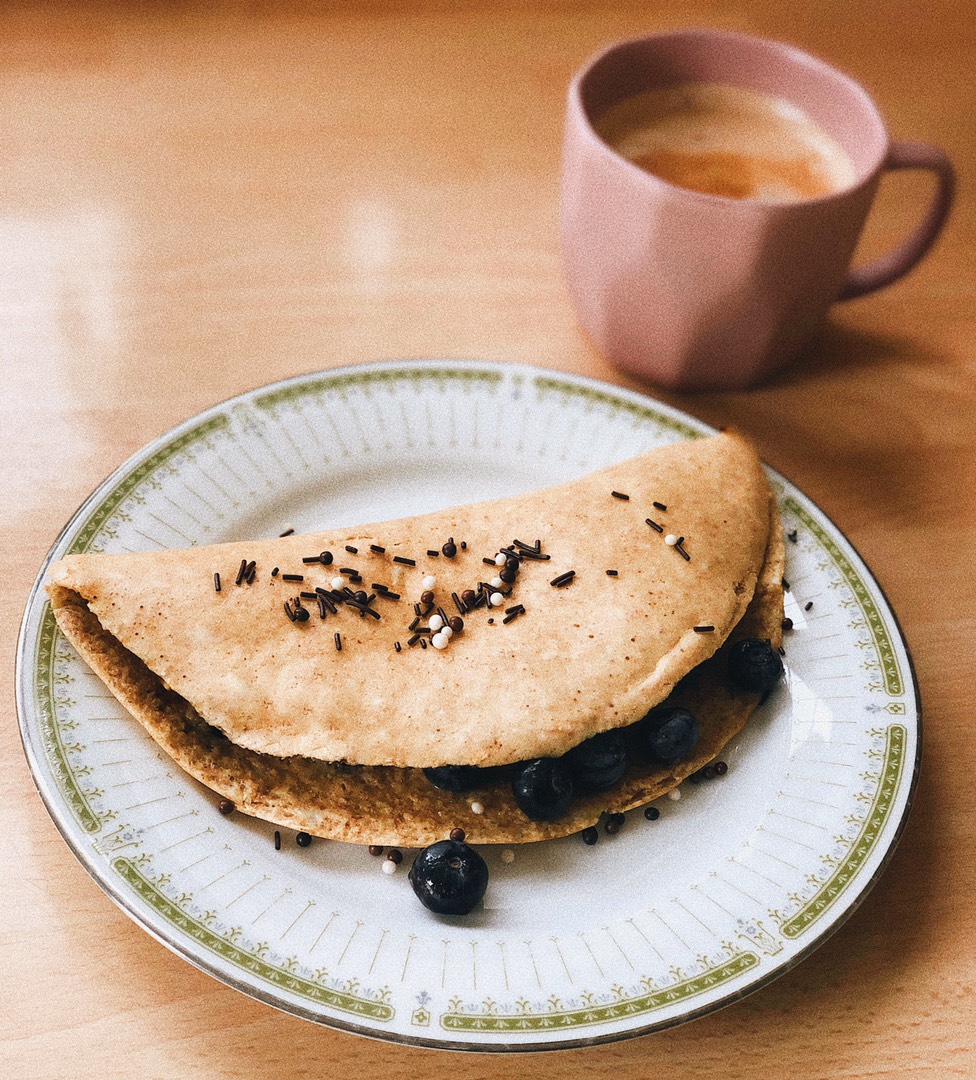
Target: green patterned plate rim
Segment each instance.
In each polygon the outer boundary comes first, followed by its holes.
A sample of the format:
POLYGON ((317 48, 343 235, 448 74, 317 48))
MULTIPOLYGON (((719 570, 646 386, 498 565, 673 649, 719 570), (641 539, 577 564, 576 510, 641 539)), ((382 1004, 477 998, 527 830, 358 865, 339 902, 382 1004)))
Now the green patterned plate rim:
POLYGON ((677 799, 660 799, 656 822, 632 813, 620 833, 588 848, 577 837, 518 849, 485 848, 492 879, 484 908, 467 919, 439 919, 419 907, 405 879, 411 852, 393 875, 362 848, 318 841, 300 850, 289 833, 277 850, 270 825, 216 813, 213 796, 163 757, 85 667, 57 629, 41 584, 49 561, 69 552, 155 549, 391 517, 553 484, 661 444, 710 434, 708 425, 638 393, 577 376, 522 365, 433 360, 380 362, 303 375, 242 394, 195 416, 145 447, 106 479, 71 518, 44 561, 24 613, 18 652, 18 709, 25 752, 42 799, 70 849, 102 889, 141 927, 201 970, 271 1006, 335 1028, 401 1043, 476 1051, 522 1051, 586 1046, 667 1028, 733 1003, 801 962, 857 909, 890 860, 911 806, 921 756, 921 717, 916 683, 904 637, 878 583, 838 528, 788 480, 770 470, 788 536, 786 683, 724 752, 730 768, 721 781, 682 786, 677 799))

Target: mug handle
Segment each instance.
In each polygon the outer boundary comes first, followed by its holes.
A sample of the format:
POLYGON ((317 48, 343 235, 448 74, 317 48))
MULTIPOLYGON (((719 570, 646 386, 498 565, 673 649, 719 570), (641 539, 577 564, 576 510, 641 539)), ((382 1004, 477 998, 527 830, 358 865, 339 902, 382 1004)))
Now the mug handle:
POLYGON ((898 247, 864 266, 851 271, 838 299, 842 301, 868 294, 892 283, 904 275, 916 265, 928 251, 942 229, 952 204, 955 190, 955 172, 947 155, 939 147, 917 142, 899 142, 891 145, 882 170, 922 169, 934 172, 937 180, 937 188, 925 217, 910 236, 898 247))

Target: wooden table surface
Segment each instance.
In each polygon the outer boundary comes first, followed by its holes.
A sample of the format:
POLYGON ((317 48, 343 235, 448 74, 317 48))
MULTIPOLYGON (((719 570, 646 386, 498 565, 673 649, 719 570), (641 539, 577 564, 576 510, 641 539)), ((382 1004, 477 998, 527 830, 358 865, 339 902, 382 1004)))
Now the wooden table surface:
MULTIPOLYGON (((771 0, 502 3, 333 3, 316 9, 255 4, 7 4, 0 11, 0 362, 2 366, 3 674, 0 1075, 11 1078, 519 1076, 528 1067, 539 1077, 959 1077, 976 1075, 976 815, 973 811, 974 557, 976 550, 976 258, 972 172, 976 135, 976 25, 964 0, 830 0, 789 6, 771 0), (915 274, 882 294, 835 309, 829 327, 796 367, 754 392, 682 395, 643 390, 716 425, 735 423, 755 440, 764 458, 814 499, 852 539, 888 594, 914 655, 925 711, 925 761, 914 810, 889 870, 857 913, 807 961, 741 1003, 682 1027, 605 1047, 525 1057, 465 1055, 398 1047, 306 1024, 225 987, 173 955, 116 909, 69 852, 37 796, 19 742, 13 692, 14 641, 29 589, 48 547, 81 500, 131 452, 213 402, 283 376, 355 362, 398 357, 471 357, 542 365, 626 384, 589 346, 576 325, 561 276, 557 237, 559 155, 565 86, 573 70, 601 45, 629 34, 704 23, 787 39, 842 67, 872 91, 897 138, 925 138, 945 146, 960 168, 960 199, 943 241, 915 274)), ((885 181, 861 253, 878 252, 906 233, 930 187, 927 178, 902 173, 885 181)))

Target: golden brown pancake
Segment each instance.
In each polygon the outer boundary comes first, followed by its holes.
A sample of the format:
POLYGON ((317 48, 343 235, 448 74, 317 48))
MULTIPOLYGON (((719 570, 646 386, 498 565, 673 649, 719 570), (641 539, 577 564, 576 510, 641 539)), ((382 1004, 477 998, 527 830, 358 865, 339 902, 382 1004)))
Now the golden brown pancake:
POLYGON ((160 746, 189 774, 245 812, 278 825, 337 840, 367 844, 422 846, 441 839, 460 826, 471 843, 524 843, 571 834, 597 822, 603 813, 622 812, 655 800, 712 760, 744 725, 758 703, 758 696, 734 689, 726 676, 727 649, 738 639, 750 637, 780 642, 783 605, 783 542, 774 505, 770 504, 774 527, 756 591, 743 618, 720 650, 685 677, 667 701, 690 709, 699 719, 702 734, 692 758, 668 770, 633 757, 623 778, 611 791, 577 798, 569 814, 557 822, 530 821, 514 803, 507 769, 498 769, 485 787, 462 795, 436 789, 418 768, 332 764, 302 757, 279 758, 241 748, 199 717, 195 710, 106 632, 78 594, 56 586, 50 591, 59 627, 131 714, 137 718, 160 746), (471 809, 476 800, 484 809, 479 815, 471 809))
POLYGON ((70 556, 51 566, 49 591, 59 627, 115 695, 183 769, 247 813, 321 836, 363 843, 423 845, 461 826, 471 842, 524 842, 573 833, 610 813, 651 802, 714 757, 754 711, 758 698, 732 689, 725 672, 727 646, 743 636, 780 640, 783 550, 778 514, 762 466, 745 440, 725 434, 663 448, 544 492, 331 533, 140 554, 70 556), (633 758, 623 779, 609 791, 581 797, 559 822, 531 822, 514 804, 508 765, 528 758, 560 755, 598 732, 632 725, 664 699, 696 712, 702 732, 693 758, 669 770, 633 758), (465 795, 438 790, 423 776, 423 767, 467 763, 485 768, 485 786, 465 795), (438 610, 465 622, 443 648, 433 647, 425 625, 438 610), (490 584, 499 569, 485 564, 502 548, 521 558, 513 581, 490 584), (498 607, 463 600, 482 581, 484 595, 505 594, 498 607), (330 566, 315 557, 325 549, 335 556, 330 566), (336 575, 353 584, 339 591, 336 575))

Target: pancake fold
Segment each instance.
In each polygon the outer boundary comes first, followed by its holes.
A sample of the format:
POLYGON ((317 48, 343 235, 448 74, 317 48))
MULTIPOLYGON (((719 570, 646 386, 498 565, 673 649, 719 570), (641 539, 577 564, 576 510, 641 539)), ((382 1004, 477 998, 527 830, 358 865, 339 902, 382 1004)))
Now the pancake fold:
POLYGON ((126 708, 182 768, 247 813, 318 835, 364 843, 423 845, 461 826, 472 842, 521 842, 563 835, 659 796, 712 759, 745 722, 758 700, 728 687, 724 655, 731 642, 747 635, 780 643, 783 547, 777 510, 763 468, 746 440, 725 434, 667 446, 565 484, 530 494, 330 532, 136 554, 67 556, 48 569, 51 603, 61 630, 126 708), (670 771, 635 761, 614 790, 577 799, 566 818, 556 823, 530 822, 513 803, 508 776, 512 762, 562 754, 599 731, 629 727, 663 700, 693 708, 703 731, 693 759, 670 771), (462 795, 437 790, 423 777, 423 767, 474 764, 486 769, 485 789, 462 795), (464 624, 436 648, 437 622, 458 617, 464 624))

